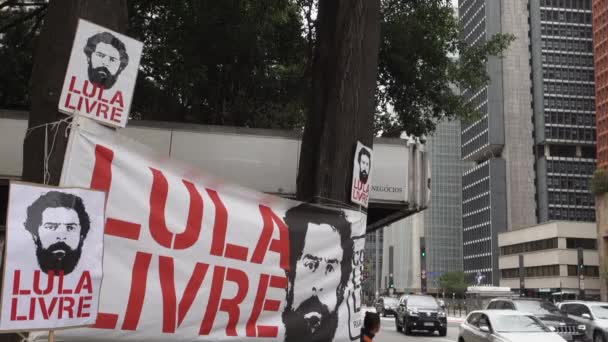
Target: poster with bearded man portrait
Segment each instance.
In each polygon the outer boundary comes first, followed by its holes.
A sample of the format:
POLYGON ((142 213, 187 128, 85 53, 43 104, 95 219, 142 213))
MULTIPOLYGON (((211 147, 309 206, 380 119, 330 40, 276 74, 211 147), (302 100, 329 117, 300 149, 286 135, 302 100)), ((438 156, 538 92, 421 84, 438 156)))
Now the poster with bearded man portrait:
POLYGON ((11 181, 9 196, 4 264, 0 318, 0 331, 17 331, 61 328, 94 324, 97 314, 98 296, 102 278, 103 240, 105 196, 104 192, 78 188, 59 188, 11 181))
POLYGON ((111 126, 125 127, 128 117, 143 47, 142 43, 129 37, 82 19, 79 21, 63 86, 59 106, 59 110, 64 113, 85 116, 111 126))

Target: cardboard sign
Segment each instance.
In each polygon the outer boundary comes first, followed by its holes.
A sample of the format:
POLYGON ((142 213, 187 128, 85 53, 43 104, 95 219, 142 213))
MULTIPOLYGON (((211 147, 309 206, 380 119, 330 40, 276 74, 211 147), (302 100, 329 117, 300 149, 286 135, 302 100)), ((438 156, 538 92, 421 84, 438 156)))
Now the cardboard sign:
POLYGON ((323 207, 289 200, 227 184, 190 167, 161 157, 139 143, 83 118, 72 130, 61 181, 63 185, 86 186, 108 192, 105 235, 104 276, 100 300, 100 311, 94 328, 57 331, 57 337, 63 341, 103 340, 122 341, 347 341, 358 340, 361 326, 360 280, 366 216, 360 212, 323 207))
POLYGON ((84 189, 50 187, 11 181, 10 187, 6 237, 6 255, 4 267, 0 321, 0 331, 24 331, 38 329, 52 329, 95 324, 102 276, 103 237, 105 192, 84 189))
POLYGON ((142 43, 126 36, 84 20, 80 19, 73 45, 59 104, 59 111, 68 114, 73 114, 85 116, 111 126, 125 127, 128 119, 141 56, 143 47, 142 43))
POLYGON ((359 142, 357 142, 357 146, 354 157, 353 168, 353 173, 351 195, 351 201, 364 207, 367 208, 368 204, 371 185, 372 154, 372 150, 359 142))

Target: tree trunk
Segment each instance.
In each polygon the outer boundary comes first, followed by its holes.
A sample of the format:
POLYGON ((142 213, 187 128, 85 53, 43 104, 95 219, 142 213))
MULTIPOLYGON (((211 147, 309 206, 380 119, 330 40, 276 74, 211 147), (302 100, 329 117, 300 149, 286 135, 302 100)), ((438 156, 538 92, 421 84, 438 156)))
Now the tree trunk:
POLYGON ((56 186, 59 182, 67 141, 65 134, 66 124, 55 127, 48 126, 45 133, 45 124, 59 120, 66 117, 58 112, 58 104, 79 17, 121 33, 125 32, 128 24, 127 9, 127 0, 51 0, 38 41, 30 83, 31 105, 28 126, 31 130, 24 140, 23 180, 44 184, 45 135, 47 140, 47 153, 52 152, 48 160, 48 176, 45 182, 56 186))
POLYGON ((365 145, 371 147, 373 142, 373 117, 375 109, 374 95, 376 86, 380 29, 380 0, 320 0, 319 4, 317 28, 317 43, 313 64, 313 78, 312 104, 303 135, 297 185, 297 198, 302 201, 350 205, 350 194, 352 177, 353 157, 357 141, 361 141, 365 145))

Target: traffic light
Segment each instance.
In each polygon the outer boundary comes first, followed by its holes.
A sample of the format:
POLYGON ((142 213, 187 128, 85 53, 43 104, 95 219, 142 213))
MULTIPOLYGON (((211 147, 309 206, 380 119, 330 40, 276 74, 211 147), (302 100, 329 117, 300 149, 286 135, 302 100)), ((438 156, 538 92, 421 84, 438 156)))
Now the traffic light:
POLYGON ((421 256, 424 257, 426 257, 426 252, 424 248, 421 252, 421 256))
POLYGON ((580 247, 577 250, 577 270, 579 281, 579 300, 584 300, 585 296, 584 270, 584 262, 583 249, 584 248, 580 247))
POLYGON ((425 238, 421 236, 420 241, 420 251, 421 255, 420 262, 420 267, 421 287, 421 291, 424 295, 427 291, 427 278, 426 257, 426 253, 425 238))

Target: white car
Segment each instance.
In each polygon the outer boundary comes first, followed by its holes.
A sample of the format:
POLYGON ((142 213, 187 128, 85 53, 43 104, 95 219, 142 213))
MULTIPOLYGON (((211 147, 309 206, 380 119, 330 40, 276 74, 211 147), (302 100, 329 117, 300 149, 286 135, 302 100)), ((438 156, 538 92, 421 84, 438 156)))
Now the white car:
POLYGON ((545 325, 538 319, 532 315, 512 310, 481 310, 472 312, 468 315, 465 321, 460 327, 458 342, 547 342, 561 342, 565 341, 561 336, 545 325))
POLYGON ((586 326, 587 337, 594 342, 608 342, 608 303, 604 302, 576 301, 568 301, 566 302, 560 303, 560 310, 579 323, 586 326))

